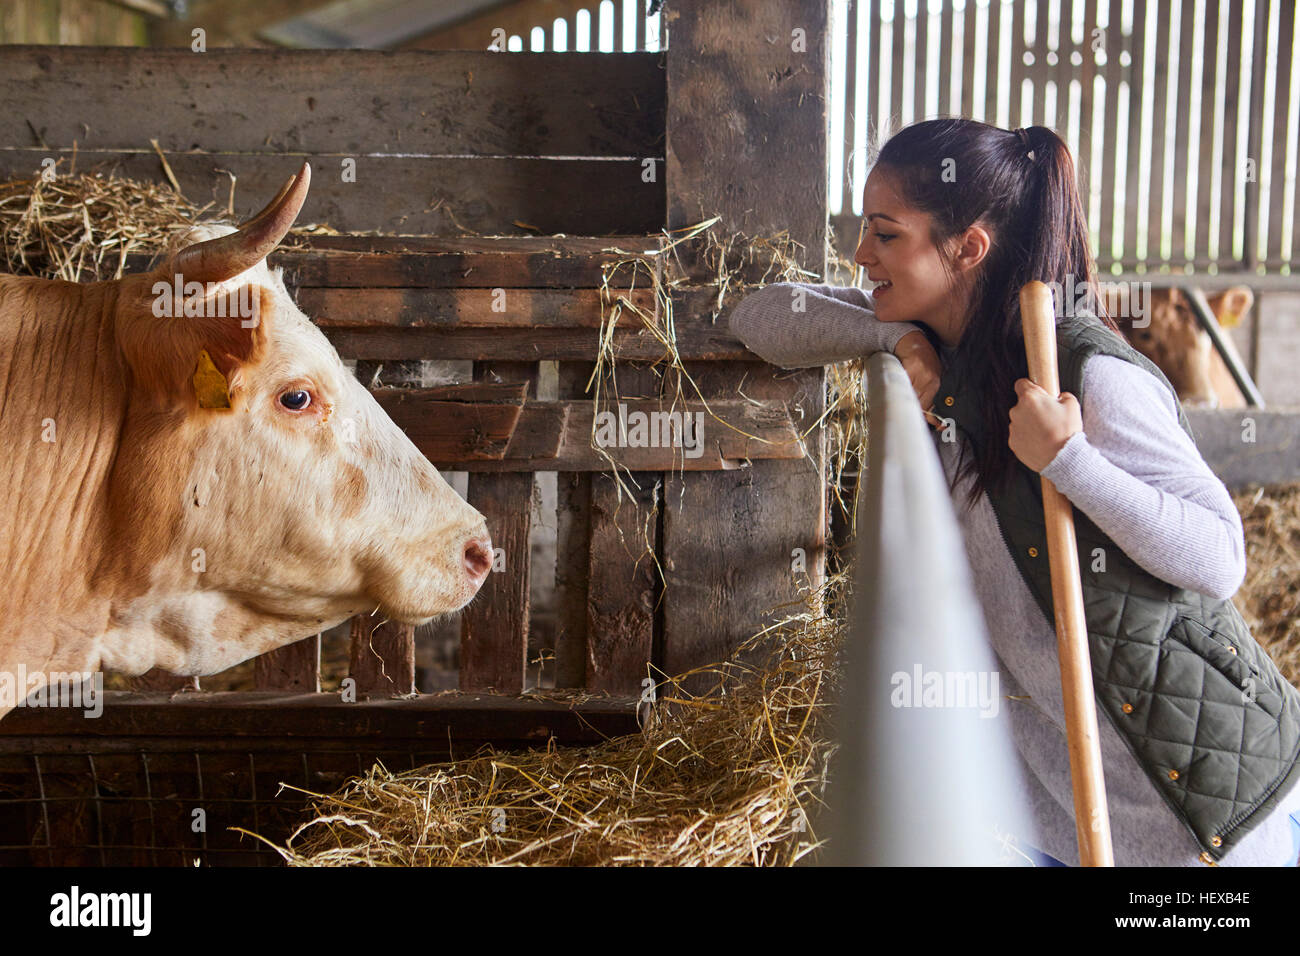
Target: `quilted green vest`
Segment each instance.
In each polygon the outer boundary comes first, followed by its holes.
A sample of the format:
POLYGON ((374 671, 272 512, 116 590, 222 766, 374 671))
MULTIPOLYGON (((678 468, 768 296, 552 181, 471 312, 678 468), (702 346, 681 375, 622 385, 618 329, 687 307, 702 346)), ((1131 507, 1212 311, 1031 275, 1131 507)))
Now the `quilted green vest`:
MULTIPOLYGON (((1074 514, 1096 700, 1176 816, 1186 825, 1210 860, 1218 860, 1265 818, 1300 775, 1300 695, 1256 642, 1234 604, 1169 584, 1139 567, 1077 507, 1074 514)), ((1015 459, 1016 473, 1006 490, 989 494, 1002 534, 1026 584, 1049 621, 1055 622, 1039 475, 1015 459)), ((1174 392, 1161 370, 1090 314, 1057 319, 1057 340, 1060 387, 1083 403, 1083 368, 1091 355, 1108 354, 1142 366, 1174 392)), ((986 440, 979 413, 979 398, 962 383, 964 357, 956 353, 944 371, 934 410, 951 420, 974 446, 986 440)), ((1180 404, 1179 424, 1195 440, 1180 404)))

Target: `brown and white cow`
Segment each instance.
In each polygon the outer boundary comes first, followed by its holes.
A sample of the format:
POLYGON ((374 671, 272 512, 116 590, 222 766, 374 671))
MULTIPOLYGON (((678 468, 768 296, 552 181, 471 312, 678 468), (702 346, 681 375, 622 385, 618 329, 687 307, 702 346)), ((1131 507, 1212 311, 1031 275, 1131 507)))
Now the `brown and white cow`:
MULTIPOLYGON (((1246 400, 1206 331, 1201 326, 1182 292, 1175 288, 1159 288, 1150 290, 1147 304, 1149 321, 1144 327, 1136 327, 1132 314, 1117 313, 1116 321, 1130 342, 1164 372, 1184 405, 1232 408, 1246 407, 1246 400)), ((1212 312, 1224 328, 1237 324, 1253 305, 1253 294, 1249 288, 1237 286, 1207 298, 1212 312)))
POLYGON ((288 232, 306 197, 310 174, 306 163, 269 206, 242 227, 204 226, 154 272, 89 285, 0 275, 0 674, 114 670, 136 675, 155 667, 180 675, 210 674, 368 611, 413 624, 460 609, 475 595, 490 568, 492 551, 483 517, 459 497, 350 373, 323 334, 299 311, 265 258, 288 232), (255 304, 256 318, 229 315, 240 301, 255 304))

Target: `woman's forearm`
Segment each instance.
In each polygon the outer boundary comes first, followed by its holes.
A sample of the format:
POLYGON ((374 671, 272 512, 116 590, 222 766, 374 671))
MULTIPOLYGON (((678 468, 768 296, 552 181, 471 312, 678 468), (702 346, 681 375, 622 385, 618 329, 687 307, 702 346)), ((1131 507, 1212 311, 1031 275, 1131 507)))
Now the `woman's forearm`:
POLYGON ((768 286, 745 297, 733 310, 730 320, 731 331, 752 351, 769 363, 788 368, 810 367, 846 361, 879 351, 892 351, 902 337, 921 328, 913 323, 885 323, 876 318, 869 295, 861 289, 797 283, 779 283, 768 286))

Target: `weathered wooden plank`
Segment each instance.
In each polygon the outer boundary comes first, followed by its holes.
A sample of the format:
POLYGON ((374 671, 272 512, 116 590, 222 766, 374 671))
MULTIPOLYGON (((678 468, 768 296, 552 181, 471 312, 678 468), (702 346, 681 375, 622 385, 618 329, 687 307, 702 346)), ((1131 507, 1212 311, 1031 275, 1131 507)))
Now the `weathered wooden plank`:
MULTIPOLYGON (((594 361, 602 344, 591 329, 572 328, 506 329, 469 328, 449 329, 405 328, 338 329, 321 327, 343 357, 361 359, 404 359, 431 358, 465 360, 506 360, 527 357, 535 360, 594 361)), ((676 338, 676 349, 683 359, 744 360, 752 357, 742 344, 720 324, 706 327, 678 326, 676 338)), ((616 358, 627 361, 657 361, 665 359, 665 350, 660 340, 647 330, 618 329, 610 336, 610 345, 616 358)))
POLYGON ((596 409, 590 400, 530 401, 524 405, 428 400, 422 388, 375 389, 376 398, 417 447, 439 468, 479 473, 519 471, 604 471, 613 460, 632 471, 704 471, 736 469, 747 460, 798 460, 806 453, 789 410, 781 401, 760 404, 740 399, 721 399, 672 403, 655 400, 629 400, 596 409))
MULTIPOLYGON (((967 4, 962 11, 962 46, 961 117, 973 117, 974 99, 975 52, 977 38, 977 12, 975 4, 967 4)), ((895 24, 896 31, 901 27, 901 20, 896 11, 895 24)), ((901 72, 901 57, 900 62, 896 63, 895 69, 901 72)), ((896 72, 894 82, 900 82, 896 72)))
MULTIPOLYGON (((1146 12, 1143 8, 1134 11, 1132 33, 1128 44, 1130 62, 1124 69, 1123 78, 1128 90, 1128 104, 1127 157, 1123 241, 1123 260, 1126 265, 1146 260, 1138 258, 1138 241, 1139 211, 1143 189, 1141 181, 1141 139, 1150 132, 1142 120, 1142 106, 1145 62, 1146 12)), ((1152 233, 1148 227, 1148 236, 1152 233)))
MULTIPOLYGON (((433 235, 459 235, 469 231, 492 234, 565 233, 593 236, 658 231, 664 221, 663 184, 643 182, 641 161, 530 158, 373 156, 358 158, 355 181, 342 181, 342 157, 300 153, 269 154, 209 152, 168 154, 168 162, 186 198, 201 204, 214 203, 213 215, 226 214, 231 186, 228 170, 236 176, 235 217, 242 220, 256 214, 306 159, 313 165, 313 184, 298 221, 325 223, 339 231, 359 232, 372 230, 433 235)), ((77 150, 76 171, 95 170, 144 181, 166 183, 158 155, 149 150, 114 152, 77 150)), ((0 147, 0 178, 26 178, 36 175, 47 156, 60 161, 59 172, 70 170, 74 151, 0 147)))
MULTIPOLYGON (((1164 159, 1167 147, 1165 134, 1167 113, 1168 57, 1157 55, 1154 60, 1153 68, 1152 119, 1150 134, 1152 143, 1150 177, 1149 182, 1143 186, 1147 191, 1148 244, 1146 258, 1148 262, 1154 263, 1166 259, 1161 244, 1164 209, 1164 159)), ((1154 46, 1157 51, 1170 49, 1172 44, 1170 0, 1157 0, 1156 36, 1154 46)))
POLYGON ((429 156, 662 156, 664 77, 661 54, 630 54, 614 57, 578 53, 498 55, 487 51, 216 50, 200 55, 185 49, 13 46, 0 49, 0 96, 7 106, 0 118, 0 142, 16 145, 103 150, 147 148, 153 137, 167 153, 191 150, 323 154, 361 157, 384 153, 429 156))
POLYGON ((1028 48, 1025 39, 1026 26, 1024 12, 1025 3, 1013 3, 1012 8, 1012 20, 1010 54, 1010 95, 1009 122, 1012 128, 1032 126, 1032 113, 1026 113, 1024 81, 1028 68, 1024 61, 1024 55, 1028 48))
POLYGON ((1029 72, 1032 79, 1034 108, 1033 113, 1035 125, 1055 126, 1054 117, 1047 115, 1047 91, 1051 71, 1048 61, 1048 55, 1050 47, 1049 34, 1049 0, 1037 0, 1036 7, 1035 31, 1032 49, 1034 60, 1029 72))
POLYGON ((180 752, 193 769, 193 748, 220 751, 301 751, 308 740, 313 750, 355 750, 383 745, 397 751, 413 745, 430 750, 444 750, 448 741, 470 753, 476 743, 513 741, 542 746, 551 735, 568 742, 593 742, 612 736, 637 732, 636 701, 610 697, 578 701, 532 695, 526 698, 454 693, 347 703, 337 694, 290 694, 279 692, 194 693, 172 698, 169 694, 108 691, 103 695, 104 712, 97 720, 85 720, 80 711, 65 708, 15 709, 0 722, 0 754, 167 751, 180 752))
POLYGON ((357 698, 409 695, 415 693, 414 627, 387 620, 378 615, 370 616, 362 615, 352 619, 349 665, 349 676, 354 680, 357 698))
POLYGON ((640 488, 625 481, 627 494, 620 496, 611 475, 601 474, 592 478, 586 681, 587 689, 631 696, 639 693, 653 658, 656 574, 658 495, 660 489, 652 475, 638 475, 640 488))
MULTIPOLYGON (((1199 258, 1210 259, 1211 234, 1210 221, 1212 208, 1213 150, 1216 136, 1215 121, 1218 114, 1217 89, 1219 84, 1217 68, 1219 37, 1219 4, 1208 5, 1203 17, 1203 36, 1201 58, 1201 92, 1199 118, 1200 149, 1195 150, 1197 188, 1196 219, 1194 234, 1194 254, 1199 258)), ((1226 152, 1230 149, 1225 128, 1221 142, 1226 152)))
MULTIPOLYGON (((999 87, 1003 79, 1000 57, 1001 16, 1002 6, 1001 0, 990 0, 988 8, 988 25, 986 47, 986 83, 984 113, 984 121, 994 125, 999 125, 998 105, 1000 96, 999 87)), ((941 47, 940 54, 940 63, 947 63, 941 47)), ((940 77, 940 84, 946 81, 941 72, 940 77)))
POLYGON ((1246 118, 1241 115, 1239 107, 1241 88, 1242 30, 1250 26, 1243 23, 1242 0, 1230 0, 1227 21, 1228 30, 1225 68, 1223 79, 1225 88, 1223 146, 1220 169, 1221 195, 1218 216, 1217 257, 1224 261, 1240 261, 1234 245, 1235 219, 1235 202, 1244 167, 1238 152, 1238 132, 1246 118))
MULTIPOLYGON (((589 582, 591 472, 557 472, 556 595, 555 686, 561 688, 577 688, 585 685, 587 634, 587 601, 589 582)), ((587 388, 595 366, 589 362, 559 362, 558 366, 557 397, 561 400, 589 400, 587 388)))
MULTIPOLYGON (((432 289, 426 288, 370 289, 302 287, 296 291, 297 305, 319 324, 337 328, 393 327, 404 328, 534 328, 557 327, 600 329, 602 292, 597 289, 432 289)), ((626 290, 611 290, 612 299, 622 298, 651 313, 654 309, 654 292, 648 289, 626 290)))
MULTIPOLYGON (((1290 102, 1293 69, 1297 68, 1292 59, 1296 30, 1296 3, 1282 2, 1279 9, 1277 38, 1272 41, 1277 51, 1274 97, 1276 120, 1273 137, 1273 152, 1269 177, 1269 198, 1267 243, 1262 257, 1265 265, 1273 269, 1287 263, 1282 243, 1283 231, 1286 227, 1285 208, 1287 191, 1295 192, 1295 168, 1291 168, 1288 175, 1286 157, 1289 147, 1285 142, 1287 124, 1282 105, 1290 102)), ((1293 212, 1298 217, 1296 225, 1300 225, 1300 202, 1294 202, 1293 212)), ((1299 131, 1292 129, 1288 135, 1295 137, 1299 131)), ((1297 244, 1293 236, 1293 249, 1297 244)))
POLYGON ((1121 55, 1125 47, 1125 38, 1122 31, 1121 0, 1110 0, 1105 44, 1106 60, 1104 67, 1104 104, 1102 150, 1102 168, 1100 172, 1100 220, 1102 231, 1096 256, 1108 263, 1116 259, 1115 226, 1119 223, 1116 169, 1120 158, 1118 143, 1118 96, 1122 72, 1121 55))
MULTIPOLYGON (((1173 148, 1174 166, 1171 215, 1172 219, 1170 264, 1176 267, 1185 264, 1190 256, 1186 245, 1187 205, 1187 184, 1195 176, 1199 151, 1190 149, 1189 137, 1191 74, 1194 33, 1194 9, 1183 4, 1180 10, 1180 52, 1177 85, 1171 90, 1167 109, 1174 112, 1176 124, 1173 148)), ((1119 6, 1112 0, 1112 7, 1119 6)))
MULTIPOLYGON (((523 692, 527 660, 530 606, 530 531, 534 477, 531 473, 470 474, 466 499, 484 515, 493 546, 493 567, 474 602, 462 612, 462 637, 460 667, 461 690, 492 690, 514 695, 523 692)), ((502 379, 527 382, 535 395, 538 372, 537 363, 504 361, 474 364, 475 380, 502 379)))
POLYGON ((318 634, 297 642, 260 655, 254 662, 254 685, 259 690, 273 690, 303 693, 316 693, 320 691, 320 664, 321 636, 318 634))

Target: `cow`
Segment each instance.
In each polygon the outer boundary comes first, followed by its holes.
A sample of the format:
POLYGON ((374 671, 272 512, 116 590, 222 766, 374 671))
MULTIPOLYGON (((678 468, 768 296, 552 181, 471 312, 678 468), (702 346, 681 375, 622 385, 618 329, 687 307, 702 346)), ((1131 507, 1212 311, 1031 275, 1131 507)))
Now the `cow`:
MULTIPOLYGON (((1175 288, 1158 288, 1149 292, 1146 324, 1135 323, 1133 311, 1120 310, 1115 320, 1131 344, 1155 363, 1167 377, 1184 405, 1232 408, 1246 407, 1247 402, 1205 329, 1201 326, 1182 292, 1175 288)), ((1207 298, 1212 312, 1224 328, 1237 324, 1253 305, 1253 294, 1249 288, 1236 286, 1207 298)), ((1228 346, 1232 348, 1231 338, 1225 336, 1228 346)))
POLYGON ((305 162, 268 206, 241 227, 208 223, 194 228, 154 270, 111 281, 79 283, 0 275, 0 677, 25 674, 24 693, 44 687, 45 675, 113 671, 137 676, 155 667, 184 677, 211 674, 365 612, 414 625, 463 608, 477 593, 492 565, 492 547, 483 516, 458 496, 348 370, 324 335, 297 307, 266 257, 289 231, 307 195, 311 171, 305 162))

